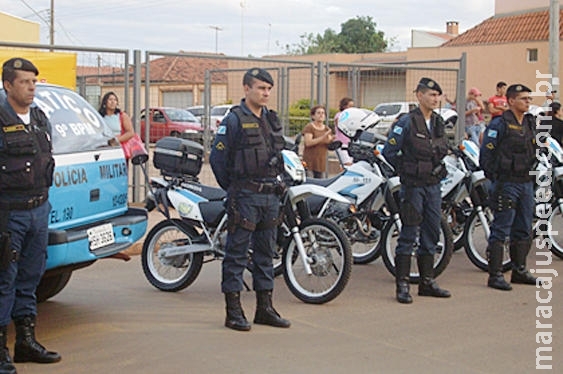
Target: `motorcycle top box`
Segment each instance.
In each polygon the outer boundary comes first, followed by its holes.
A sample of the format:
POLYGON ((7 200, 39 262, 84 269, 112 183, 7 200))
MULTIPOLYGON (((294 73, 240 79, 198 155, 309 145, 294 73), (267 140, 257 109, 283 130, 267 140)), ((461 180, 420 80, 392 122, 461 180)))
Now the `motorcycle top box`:
POLYGON ((153 163, 156 168, 160 169, 162 174, 166 176, 180 176, 185 175, 196 176, 200 173, 202 165, 204 150, 202 145, 196 142, 190 140, 174 137, 164 137, 156 142, 154 152, 153 163))

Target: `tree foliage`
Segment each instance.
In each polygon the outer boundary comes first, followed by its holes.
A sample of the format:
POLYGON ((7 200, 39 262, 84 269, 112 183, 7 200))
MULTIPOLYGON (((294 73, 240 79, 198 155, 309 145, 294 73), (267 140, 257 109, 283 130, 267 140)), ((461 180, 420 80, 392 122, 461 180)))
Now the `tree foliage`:
POLYGON ((350 19, 342 24, 340 33, 337 33, 333 30, 329 28, 324 31, 323 35, 320 34, 306 33, 300 36, 300 43, 285 46, 286 53, 292 55, 316 54, 329 53, 363 53, 382 52, 386 50, 388 46, 388 42, 385 38, 384 32, 376 30, 376 25, 371 16, 358 16, 354 19, 350 19))

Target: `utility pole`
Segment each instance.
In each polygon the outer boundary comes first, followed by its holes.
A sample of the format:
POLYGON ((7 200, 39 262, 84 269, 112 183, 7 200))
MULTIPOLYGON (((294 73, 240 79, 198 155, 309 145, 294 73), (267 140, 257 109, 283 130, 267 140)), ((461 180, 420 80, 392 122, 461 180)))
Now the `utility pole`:
MULTIPOLYGON (((560 37, 559 19, 560 11, 559 0, 551 0, 550 3, 549 20, 550 24, 549 29, 549 72, 551 76, 552 82, 554 86, 559 86, 559 49, 560 37)), ((558 90, 556 87, 554 89, 558 90)))
POLYGON ((267 48, 267 55, 271 54, 270 53, 270 47, 271 31, 271 23, 268 23, 268 31, 267 48))
POLYGON ((244 56, 244 47, 243 49, 244 41, 244 10, 246 6, 246 0, 242 0, 240 1, 241 13, 241 56, 244 56))
POLYGON ((215 30, 215 52, 217 55, 218 51, 218 32, 224 30, 220 27, 216 26, 209 26, 210 28, 215 30))
POLYGON ((54 0, 51 0, 50 3, 50 45, 53 46, 54 46, 54 0))

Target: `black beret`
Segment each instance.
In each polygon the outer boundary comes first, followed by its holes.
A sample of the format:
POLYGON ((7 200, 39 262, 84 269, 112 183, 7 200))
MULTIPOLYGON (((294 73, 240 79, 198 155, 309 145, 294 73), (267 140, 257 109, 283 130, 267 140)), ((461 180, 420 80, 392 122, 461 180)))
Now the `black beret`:
POLYGON ((16 57, 17 58, 12 58, 4 62, 2 68, 5 69, 21 70, 24 71, 32 72, 36 75, 40 74, 38 70, 35 66, 31 61, 22 58, 16 57))
POLYGON ((440 95, 442 94, 442 90, 438 83, 430 78, 422 77, 424 78, 421 78, 417 86, 416 91, 418 91, 424 88, 425 88, 437 91, 440 95))
POLYGON ((255 67, 248 70, 245 74, 245 76, 250 76, 264 82, 268 83, 273 86, 274 82, 272 77, 266 70, 259 68, 255 67))
POLYGON ((531 92, 533 91, 529 88, 521 84, 513 84, 508 87, 506 93, 507 96, 511 96, 511 94, 516 94, 522 92, 531 92))

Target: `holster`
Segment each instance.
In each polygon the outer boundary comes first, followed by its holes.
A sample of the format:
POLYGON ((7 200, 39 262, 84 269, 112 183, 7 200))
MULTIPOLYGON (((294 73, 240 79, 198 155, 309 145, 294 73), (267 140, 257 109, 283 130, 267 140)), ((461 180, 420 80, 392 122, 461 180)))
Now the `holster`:
POLYGON ((494 190, 490 197, 490 205, 493 210, 499 212, 504 210, 513 209, 515 208, 515 202, 505 196, 504 191, 504 182, 498 182, 494 190))
POLYGON ((228 216, 227 227, 228 232, 232 234, 236 231, 237 226, 238 226, 249 231, 255 231, 256 227, 256 224, 250 221, 246 218, 241 216, 236 206, 237 203, 235 197, 229 197, 227 203, 227 212, 228 216))

